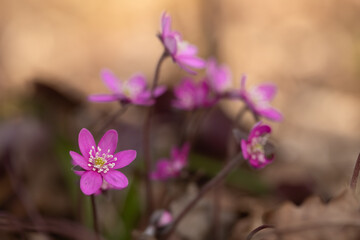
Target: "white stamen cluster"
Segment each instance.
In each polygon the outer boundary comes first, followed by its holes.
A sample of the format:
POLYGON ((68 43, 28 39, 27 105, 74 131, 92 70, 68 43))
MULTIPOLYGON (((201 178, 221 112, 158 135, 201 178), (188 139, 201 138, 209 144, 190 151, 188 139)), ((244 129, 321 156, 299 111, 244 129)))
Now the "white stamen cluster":
POLYGON ((112 168, 115 166, 115 161, 117 161, 117 158, 110 154, 110 149, 105 153, 101 154, 101 148, 97 146, 97 150, 93 145, 89 153, 90 157, 89 156, 88 166, 93 168, 91 169, 99 173, 106 173, 112 168))
POLYGON ((266 143, 269 136, 268 134, 263 134, 265 135, 258 136, 259 134, 257 131, 256 134, 257 136, 252 138, 250 144, 248 144, 248 152, 251 156, 252 159, 256 158, 261 162, 265 162, 265 151, 264 147, 266 143))

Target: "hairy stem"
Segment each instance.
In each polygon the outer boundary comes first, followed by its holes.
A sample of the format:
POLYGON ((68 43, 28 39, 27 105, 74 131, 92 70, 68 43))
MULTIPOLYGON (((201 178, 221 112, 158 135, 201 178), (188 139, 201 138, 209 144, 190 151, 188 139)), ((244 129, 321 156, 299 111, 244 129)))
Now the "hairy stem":
POLYGON ((243 159, 241 153, 239 153, 230 161, 224 167, 220 172, 201 189, 196 197, 189 203, 187 205, 173 222, 171 225, 164 233, 162 240, 168 239, 177 227, 178 225, 181 221, 198 202, 204 195, 219 184, 241 161, 239 161, 243 159))
POLYGON ((353 173, 350 184, 350 187, 355 191, 359 175, 360 167, 360 154, 359 154, 355 165, 354 168, 353 173))
MULTIPOLYGON (((143 145, 144 157, 145 177, 146 199, 147 203, 146 212, 147 212, 147 216, 151 216, 150 215, 153 210, 153 194, 151 181, 150 176, 151 167, 152 161, 151 162, 150 143, 151 121, 151 120, 153 113, 153 109, 154 108, 150 107, 144 123, 143 136, 143 145)), ((159 79, 161 66, 165 59, 169 56, 167 52, 168 51, 164 51, 157 63, 154 75, 151 91, 151 96, 155 95, 154 94, 154 91, 157 86, 159 79)))
POLYGON ((100 235, 98 222, 97 211, 95 199, 95 196, 93 195, 90 196, 91 200, 92 209, 93 219, 93 224, 94 230, 99 239, 100 239, 100 235))

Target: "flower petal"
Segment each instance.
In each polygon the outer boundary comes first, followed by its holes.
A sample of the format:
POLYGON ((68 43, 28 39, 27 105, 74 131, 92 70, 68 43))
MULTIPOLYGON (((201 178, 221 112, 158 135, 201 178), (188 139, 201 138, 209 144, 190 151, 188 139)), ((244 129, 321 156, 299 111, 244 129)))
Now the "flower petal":
POLYGON ((269 83, 267 84, 263 84, 259 85, 254 89, 258 94, 262 96, 262 100, 271 101, 274 97, 276 95, 277 89, 276 85, 269 83))
POLYGON ((118 171, 115 170, 111 170, 105 174, 103 174, 104 179, 110 184, 112 185, 116 188, 124 188, 128 186, 128 180, 126 176, 122 173, 118 171))
POLYGON ((128 165, 135 159, 137 154, 135 150, 126 150, 119 152, 114 155, 117 159, 118 160, 114 162, 115 164, 116 165, 112 168, 114 169, 117 169, 122 168, 128 165))
POLYGON ((132 76, 128 81, 126 87, 126 88, 129 92, 129 95, 132 97, 136 97, 136 96, 144 91, 145 91, 147 83, 146 84, 146 80, 144 76, 140 74, 139 74, 132 76))
POLYGON ((204 68, 206 64, 204 60, 200 58, 190 55, 177 55, 176 57, 177 61, 183 65, 185 65, 189 66, 193 68, 204 68))
POLYGON ((172 177, 171 167, 170 163, 168 159, 161 159, 157 162, 155 171, 151 173, 150 177, 154 180, 165 180, 172 177))
POLYGON ((89 153, 93 146, 96 147, 96 144, 94 139, 92 135, 89 130, 88 130, 84 128, 80 131, 78 138, 78 142, 80 150, 80 151, 85 159, 88 159, 90 155, 89 154, 89 153))
POLYGON ((118 134, 116 130, 112 129, 106 132, 101 139, 98 145, 99 148, 100 146, 101 152, 101 153, 105 153, 112 154, 115 152, 117 146, 118 140, 118 134))
POLYGON ((120 83, 120 82, 117 77, 113 74, 113 72, 108 69, 103 69, 100 74, 102 79, 104 83, 108 88, 111 92, 115 93, 119 93, 120 91, 120 87, 119 89, 120 83))
POLYGON ((245 140, 241 140, 241 146, 242 154, 244 158, 244 159, 248 159, 249 158, 249 154, 247 148, 247 142, 245 140))
POLYGON ((70 156, 71 156, 73 160, 73 163, 74 165, 78 165, 82 168, 86 170, 89 170, 88 163, 88 162, 84 157, 77 153, 73 151, 70 151, 70 156))
POLYGON ((161 27, 162 35, 164 36, 170 33, 171 31, 171 17, 165 12, 163 12, 161 19, 161 27))
POLYGON ((95 193, 99 190, 101 186, 103 181, 101 176, 99 173, 92 171, 88 171, 82 175, 80 181, 80 187, 82 192, 87 195, 91 195, 95 193))
POLYGON ((281 121, 283 120, 283 116, 282 115, 277 109, 270 107, 269 108, 263 109, 258 109, 257 112, 264 117, 269 119, 270 120, 277 121, 281 121))
POLYGON ((123 99, 119 96, 107 94, 96 94, 88 96, 88 101, 95 102, 109 102, 121 100, 123 99))
POLYGON ((166 36, 163 40, 163 43, 168 52, 172 55, 175 55, 177 51, 177 41, 175 37, 171 35, 170 36, 166 36))
POLYGON ((159 86, 154 89, 154 94, 153 92, 154 97, 157 97, 163 94, 167 89, 167 87, 165 86, 159 86))

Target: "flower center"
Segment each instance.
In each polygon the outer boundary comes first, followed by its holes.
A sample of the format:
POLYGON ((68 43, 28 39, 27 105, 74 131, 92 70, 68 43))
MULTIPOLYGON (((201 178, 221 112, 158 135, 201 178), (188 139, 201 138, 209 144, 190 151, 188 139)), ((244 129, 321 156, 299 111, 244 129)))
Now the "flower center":
POLYGON ((99 168, 103 166, 105 164, 106 164, 107 161, 104 159, 100 157, 96 158, 94 162, 94 166, 99 167, 99 168))
POLYGON ((100 154, 102 150, 98 146, 96 150, 94 146, 93 145, 89 153, 89 155, 88 166, 92 168, 92 170, 101 173, 101 172, 106 173, 112 168, 115 166, 115 162, 117 161, 117 158, 110 154, 110 149, 105 153, 100 154))

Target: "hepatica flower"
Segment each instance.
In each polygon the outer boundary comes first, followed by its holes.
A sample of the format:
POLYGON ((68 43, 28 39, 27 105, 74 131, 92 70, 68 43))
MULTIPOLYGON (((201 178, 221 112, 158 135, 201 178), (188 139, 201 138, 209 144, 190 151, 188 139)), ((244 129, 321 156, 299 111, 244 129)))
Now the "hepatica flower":
POLYGON ((252 88, 248 91, 245 87, 246 81, 246 76, 243 76, 241 80, 241 85, 240 90, 232 91, 231 96, 236 98, 238 97, 244 100, 247 105, 254 113, 258 115, 274 121, 282 121, 282 114, 276 109, 271 106, 270 103, 272 101, 276 94, 277 89, 276 85, 269 83, 265 84, 261 84, 252 88))
POLYGON ((164 46, 167 53, 172 57, 173 61, 179 65, 184 70, 191 74, 196 74, 191 68, 199 69, 205 67, 205 63, 202 59, 197 57, 197 49, 195 46, 188 43, 182 39, 181 34, 171 29, 171 17, 164 12, 161 19, 161 32, 158 36, 164 46))
POLYGON ((263 122, 259 122, 255 124, 249 135, 247 140, 241 140, 241 148, 243 157, 248 160, 251 166, 255 168, 262 168, 274 160, 274 156, 268 157, 266 156, 265 147, 268 137, 271 132, 271 127, 261 123, 263 122))
POLYGON ((219 66, 215 59, 214 60, 213 58, 208 61, 207 66, 206 73, 209 84, 211 88, 215 93, 217 96, 221 97, 227 94, 230 90, 232 86, 232 84, 231 73, 228 67, 224 65, 219 66))
POLYGON ((199 108, 205 107, 209 107, 216 103, 216 98, 212 94, 209 87, 208 83, 204 80, 198 83, 197 83, 191 78, 184 78, 179 85, 174 88, 175 99, 172 104, 176 108, 184 110, 193 110, 199 108))
MULTIPOLYGON (((145 77, 139 74, 132 76, 129 80, 125 81, 120 81, 109 69, 104 69, 101 73, 101 77, 104 83, 111 92, 111 94, 98 94, 89 96, 89 101, 98 102, 104 102, 119 101, 124 104, 131 103, 137 105, 152 105, 156 101, 152 98, 150 89, 148 89, 145 77)), ((159 86, 154 89, 153 97, 157 97, 164 93, 167 88, 163 86, 159 86)))
POLYGON ((151 177, 154 180, 167 180, 167 179, 179 177, 182 170, 187 164, 188 162, 188 156, 190 148, 190 144, 186 143, 181 148, 173 147, 171 151, 171 155, 170 159, 163 158, 158 161, 154 172, 152 172, 151 177))
POLYGON ((136 157, 136 151, 132 150, 126 150, 115 153, 118 140, 118 133, 114 130, 110 130, 106 132, 97 145, 91 133, 87 129, 83 128, 79 134, 78 141, 81 154, 79 154, 73 151, 69 151, 72 158, 72 164, 81 167, 84 171, 76 171, 76 174, 81 175, 80 183, 80 187, 83 193, 87 195, 97 194, 98 193, 106 188, 122 189, 128 186, 128 179, 124 174, 116 170, 124 167, 130 164, 136 157))

